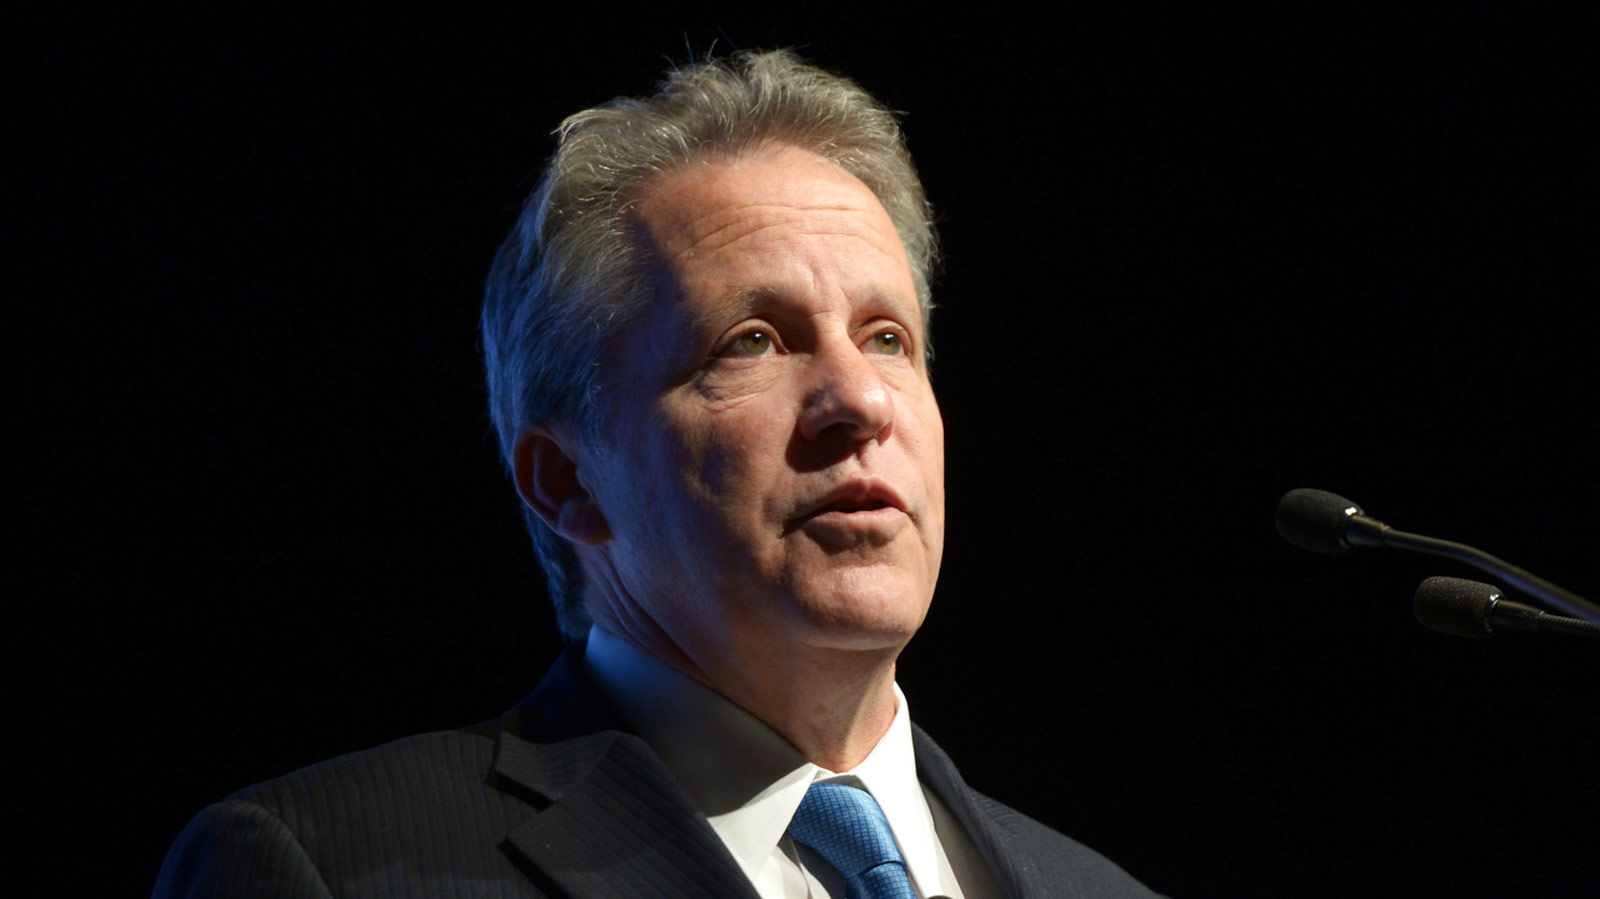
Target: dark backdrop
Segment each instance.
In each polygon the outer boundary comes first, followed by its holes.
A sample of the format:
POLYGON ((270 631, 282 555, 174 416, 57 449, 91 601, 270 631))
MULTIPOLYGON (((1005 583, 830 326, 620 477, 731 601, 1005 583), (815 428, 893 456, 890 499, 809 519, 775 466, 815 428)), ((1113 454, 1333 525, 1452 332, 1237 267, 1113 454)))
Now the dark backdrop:
POLYGON ((1284 546, 1271 528, 1275 500, 1297 485, 1341 491, 1394 525, 1477 544, 1587 596, 1600 594, 1600 475, 1596 475, 1597 195, 1595 16, 1477 3, 1426 11, 1324 4, 1223 14, 1124 6, 1030 13, 803 8, 754 14, 705 3, 635 15, 584 3, 560 13, 417 14, 397 7, 61 14, 20 28, 23 165, 5 191, 32 201, 14 220, 30 274, 8 304, 21 452, 11 464, 21 537, 13 540, 12 739, 40 756, 7 778, 43 841, 3 878, 124 893, 147 890, 167 845, 191 814, 235 788, 344 751, 494 716, 530 689, 559 646, 483 412, 475 322, 481 280, 565 113, 646 86, 689 51, 792 44, 898 107, 941 221, 949 266, 938 287, 936 376, 948 431, 949 543, 934 612, 900 668, 914 710, 979 787, 1099 848, 1157 888, 1179 896, 1582 895, 1600 878, 1595 647, 1553 637, 1462 641, 1424 631, 1409 618, 1410 591, 1425 575, 1472 573, 1448 563, 1375 554, 1325 559, 1284 546))

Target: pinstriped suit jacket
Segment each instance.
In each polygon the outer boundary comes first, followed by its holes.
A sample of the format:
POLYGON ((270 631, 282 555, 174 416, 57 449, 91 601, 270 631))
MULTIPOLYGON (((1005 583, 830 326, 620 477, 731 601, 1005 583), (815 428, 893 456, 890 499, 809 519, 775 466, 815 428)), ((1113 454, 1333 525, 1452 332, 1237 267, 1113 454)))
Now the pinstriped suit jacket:
MULTIPOLYGON (((420 735, 325 762, 246 789, 201 812, 180 835, 163 865, 154 896, 613 897, 757 897, 702 813, 693 806, 654 752, 625 726, 586 676, 579 652, 568 650, 530 696, 497 721, 457 731, 420 735)), ((1150 897, 1154 895, 1105 857, 970 789, 931 738, 917 728, 913 734, 918 773, 967 829, 1008 894, 1031 897, 1150 897)))

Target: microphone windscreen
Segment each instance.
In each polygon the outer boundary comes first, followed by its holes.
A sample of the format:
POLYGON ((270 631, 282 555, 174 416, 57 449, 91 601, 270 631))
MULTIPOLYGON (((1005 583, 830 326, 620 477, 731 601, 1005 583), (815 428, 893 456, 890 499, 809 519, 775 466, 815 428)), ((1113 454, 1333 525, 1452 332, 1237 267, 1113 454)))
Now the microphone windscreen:
POLYGON ((1349 548, 1344 539, 1351 514, 1364 515, 1360 507, 1348 500, 1326 491, 1308 488, 1299 488, 1288 492, 1280 499, 1276 512, 1276 526, 1280 535, 1291 544, 1316 552, 1334 554, 1346 552, 1349 548))
POLYGON ((1436 576, 1427 579, 1419 585, 1414 596, 1414 614, 1419 622, 1430 629, 1457 636, 1478 639, 1490 637, 1490 615, 1494 600, 1503 594, 1500 589, 1492 585, 1459 578, 1436 576))

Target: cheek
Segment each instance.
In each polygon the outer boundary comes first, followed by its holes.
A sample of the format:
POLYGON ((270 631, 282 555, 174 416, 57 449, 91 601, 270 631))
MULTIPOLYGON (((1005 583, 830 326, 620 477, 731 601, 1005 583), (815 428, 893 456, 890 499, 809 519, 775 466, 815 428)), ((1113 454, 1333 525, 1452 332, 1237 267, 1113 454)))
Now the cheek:
POLYGON ((704 447, 687 465, 685 473, 697 487, 703 500, 714 504, 727 495, 740 480, 741 475, 738 469, 738 459, 728 446, 713 442, 704 447))
POLYGON ((759 505, 759 495, 773 480, 783 452, 781 445, 773 446, 766 433, 777 426, 777 417, 742 407, 718 412, 701 411, 686 420, 680 419, 666 429, 675 434, 670 451, 673 464, 695 503, 713 516, 724 519, 745 517, 759 505))
POLYGON ((942 418, 938 407, 931 394, 910 404, 910 426, 905 428, 902 435, 919 466, 928 478, 942 488, 944 465, 944 436, 942 418))
POLYGON ((912 440, 910 448, 925 485, 929 510, 931 514, 931 537, 936 544, 942 545, 945 500, 944 495, 944 438, 942 420, 937 404, 930 395, 919 406, 915 434, 907 437, 912 440))

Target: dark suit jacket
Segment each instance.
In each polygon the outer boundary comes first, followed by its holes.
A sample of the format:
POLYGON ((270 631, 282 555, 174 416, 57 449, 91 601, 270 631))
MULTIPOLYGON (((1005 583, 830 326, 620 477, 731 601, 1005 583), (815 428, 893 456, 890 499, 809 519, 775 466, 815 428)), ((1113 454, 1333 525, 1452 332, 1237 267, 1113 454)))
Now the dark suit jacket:
MULTIPOLYGON (((709 825, 649 746, 630 732, 588 679, 578 651, 562 656, 533 694, 497 721, 458 731, 420 735, 322 763, 241 791, 201 812, 180 835, 164 862, 155 896, 398 896, 756 897, 755 890, 709 825)), ((1008 894, 1033 897, 1148 897, 1154 895, 1114 864, 1080 844, 970 789, 931 737, 914 729, 918 775, 962 822, 1008 894)))

